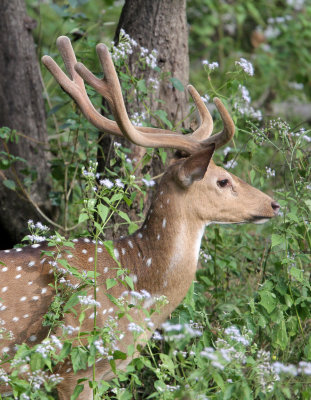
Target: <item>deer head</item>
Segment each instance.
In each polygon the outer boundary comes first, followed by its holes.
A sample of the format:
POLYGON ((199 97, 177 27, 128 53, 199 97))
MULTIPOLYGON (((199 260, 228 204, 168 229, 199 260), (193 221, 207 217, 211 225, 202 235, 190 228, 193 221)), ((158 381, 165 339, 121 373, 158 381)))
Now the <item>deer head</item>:
MULTIPOLYGON (((214 151, 231 140, 234 134, 234 124, 229 114, 220 100, 215 97, 214 102, 221 116, 224 128, 221 132, 211 135, 213 128, 212 118, 196 90, 190 85, 188 89, 197 107, 202 123, 192 134, 184 135, 160 129, 133 126, 127 115, 117 75, 107 48, 103 44, 97 45, 97 51, 104 73, 104 79, 98 79, 82 64, 77 62, 69 39, 61 36, 57 42, 67 70, 68 77, 49 56, 43 56, 43 62, 61 86, 76 102, 87 119, 100 130, 119 136, 123 136, 139 146, 172 148, 180 151, 185 155, 170 166, 164 174, 142 227, 129 237, 114 241, 114 261, 101 245, 94 244, 88 239, 76 239, 74 249, 63 249, 61 255, 79 270, 86 269, 92 270, 94 266, 94 254, 97 254, 98 289, 97 300, 101 305, 96 321, 98 327, 104 325, 110 310, 114 311, 115 307, 106 296, 105 279, 115 276, 115 268, 118 262, 130 271, 136 291, 146 290, 151 294, 144 307, 151 308, 155 297, 164 294, 169 301, 160 314, 153 314, 154 329, 162 323, 173 309, 182 301, 195 275, 200 245, 205 226, 211 223, 226 223, 264 222, 278 213, 279 205, 268 196, 222 168, 215 165, 212 159, 214 151), (88 98, 84 85, 84 79, 109 102, 115 121, 111 121, 98 113, 88 98)), ((53 282, 53 267, 57 268, 57 261, 53 264, 45 257, 41 258, 42 250, 47 248, 45 244, 29 246, 23 249, 0 252, 0 260, 4 265, 1 270, 2 282, 0 289, 3 304, 0 310, 8 328, 14 333, 15 339, 5 342, 2 352, 8 354, 14 353, 14 343, 37 343, 48 332, 42 327, 41 318, 46 313, 54 293, 49 283, 53 282)), ((64 379, 58 387, 59 400, 66 400, 71 395, 78 379, 91 376, 92 370, 82 371, 74 375, 69 361, 60 368, 59 372, 64 379)), ((119 326, 125 333, 118 346, 125 351, 133 341, 133 336, 127 329, 128 320, 121 318, 119 326)), ((97 364, 97 379, 111 379, 113 375, 108 361, 104 359, 97 364)), ((84 331, 94 329, 91 310, 82 326, 84 331)), ((65 324, 78 327, 77 316, 69 314, 65 316, 65 324)), ((125 288, 117 285, 109 292, 115 297, 120 296, 125 288)), ((86 387, 79 399, 90 399, 92 390, 86 387)), ((135 321, 142 322, 143 314, 133 312, 132 316, 135 321)), ((147 339, 151 334, 149 330, 143 338, 147 339)), ((124 361, 122 367, 126 365, 128 361, 124 361)))

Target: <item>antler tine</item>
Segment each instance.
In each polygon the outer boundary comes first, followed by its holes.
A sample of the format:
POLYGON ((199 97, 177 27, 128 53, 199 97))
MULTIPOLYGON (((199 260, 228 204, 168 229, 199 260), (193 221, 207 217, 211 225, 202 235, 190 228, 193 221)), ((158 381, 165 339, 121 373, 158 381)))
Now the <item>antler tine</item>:
POLYGON ((65 65, 65 67, 69 75, 70 79, 76 82, 80 87, 84 89, 84 84, 83 80, 76 72, 74 68, 74 66, 77 62, 76 57, 69 38, 65 36, 62 36, 58 37, 56 42, 57 46, 65 65))
POLYGON ((181 135, 160 129, 145 128, 144 130, 134 127, 130 121, 126 110, 118 77, 114 65, 107 47, 103 44, 98 44, 96 48, 104 73, 104 79, 98 79, 81 63, 75 64, 75 69, 81 77, 99 93, 108 100, 116 120, 125 137, 130 141, 137 145, 145 147, 158 147, 179 149, 188 153, 193 153, 201 148, 200 143, 189 135, 181 135))
POLYGON ((201 141, 208 138, 211 134, 213 130, 213 120, 211 115, 198 92, 192 85, 188 85, 187 88, 194 101, 200 116, 200 125, 191 135, 192 138, 201 141))
POLYGON ((203 146, 209 145, 207 144, 215 143, 215 149, 222 147, 222 146, 230 141, 233 137, 235 130, 235 126, 233 121, 229 113, 219 98, 215 97, 213 100, 219 112, 223 122, 224 127, 222 131, 201 142, 203 146))

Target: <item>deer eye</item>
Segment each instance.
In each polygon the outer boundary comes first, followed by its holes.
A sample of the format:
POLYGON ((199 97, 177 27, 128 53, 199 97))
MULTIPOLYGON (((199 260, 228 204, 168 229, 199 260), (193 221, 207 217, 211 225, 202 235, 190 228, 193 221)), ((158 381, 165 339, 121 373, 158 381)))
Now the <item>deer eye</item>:
POLYGON ((222 188, 223 188, 229 185, 229 181, 228 179, 225 179, 217 181, 218 186, 222 188))

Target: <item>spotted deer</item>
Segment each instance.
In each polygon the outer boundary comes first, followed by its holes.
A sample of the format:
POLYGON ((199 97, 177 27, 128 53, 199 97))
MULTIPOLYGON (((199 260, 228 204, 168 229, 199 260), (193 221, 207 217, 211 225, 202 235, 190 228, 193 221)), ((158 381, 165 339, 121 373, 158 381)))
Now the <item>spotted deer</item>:
MULTIPOLYGON (((144 290, 150 294, 144 306, 150 309, 157 296, 165 295, 168 301, 159 313, 152 313, 153 328, 145 331, 138 340, 141 344, 150 337, 153 330, 160 326, 184 298, 195 276, 198 260, 201 240, 206 226, 212 224, 263 223, 278 214, 279 206, 273 199, 212 162, 213 151, 231 140, 235 129, 232 119, 221 101, 215 97, 214 102, 223 121, 223 130, 211 136, 213 128, 212 118, 195 88, 187 86, 196 106, 202 123, 193 133, 185 135, 161 129, 133 126, 127 114, 118 78, 110 55, 105 45, 97 45, 97 53, 104 72, 104 79, 97 78, 82 64, 77 62, 70 41, 67 37, 61 37, 56 40, 68 74, 68 77, 49 56, 43 56, 43 62, 63 89, 72 97, 88 120, 101 131, 124 137, 139 146, 178 149, 182 156, 168 167, 160 182, 142 227, 130 236, 114 241, 114 259, 109 255, 104 246, 94 243, 87 238, 75 239, 73 249, 63 249, 61 256, 79 270, 93 270, 95 257, 97 261, 98 280, 97 299, 99 303, 96 326, 104 326, 110 312, 115 312, 115 306, 106 295, 105 279, 114 277, 118 263, 127 268, 134 283, 136 292, 144 290), (116 121, 110 120, 98 113, 87 96, 84 80, 107 100, 116 121)), ((1 300, 0 316, 8 330, 13 332, 14 338, 2 342, 2 355, 14 355, 15 344, 35 345, 46 337, 49 329, 42 326, 42 318, 46 313, 55 293, 53 287, 54 274, 48 257, 42 255, 42 251, 47 249, 47 245, 42 243, 0 252, 1 300)), ((79 378, 92 378, 92 368, 74 374, 70 362, 66 360, 57 371, 63 379, 57 388, 60 400, 69 400, 79 378)), ((117 345, 120 350, 126 352, 128 345, 133 343, 133 334, 128 329, 129 319, 120 318, 119 327, 123 334, 117 345)), ((96 379, 110 380, 114 376, 107 358, 101 358, 96 365, 96 379)), ((73 314, 64 314, 64 325, 79 327, 77 317, 73 314)), ((93 330, 92 309, 83 323, 83 331, 93 330)), ((134 308, 132 312, 133 321, 143 325, 145 315, 134 308)), ((91 389, 86 384, 78 399, 85 400, 93 398, 91 389)), ((116 285, 108 292, 118 299, 124 291, 123 285, 116 285)), ((125 368, 129 360, 119 362, 119 368, 125 368)))

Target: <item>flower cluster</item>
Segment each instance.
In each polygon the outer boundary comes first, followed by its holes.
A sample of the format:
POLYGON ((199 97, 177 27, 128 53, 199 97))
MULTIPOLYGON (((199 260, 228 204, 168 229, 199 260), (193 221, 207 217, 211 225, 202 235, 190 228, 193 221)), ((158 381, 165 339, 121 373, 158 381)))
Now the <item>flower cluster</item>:
POLYGON ((239 87, 239 92, 240 96, 237 96, 237 98, 234 104, 234 108, 242 115, 245 115, 258 120, 262 120, 262 114, 260 110, 256 110, 250 105, 251 101, 251 98, 248 89, 244 86, 240 84, 239 87))
POLYGON ((271 169, 271 168, 266 166, 266 168, 265 166, 266 170, 267 178, 274 177, 275 175, 275 170, 271 169))
POLYGON ((133 39, 122 29, 120 31, 120 37, 118 45, 116 46, 114 42, 112 42, 112 58, 114 62, 117 62, 122 61, 127 59, 127 57, 133 53, 133 47, 137 47, 137 42, 133 39))
POLYGON ((219 68, 219 66, 218 62, 214 62, 210 63, 209 62, 208 60, 203 60, 202 63, 204 67, 210 71, 212 71, 218 68, 219 68))
POLYGON ((37 229, 44 232, 49 230, 49 227, 42 224, 40 221, 36 223, 32 222, 34 221, 30 219, 29 221, 28 219, 28 225, 29 229, 33 229, 33 230, 37 229))
POLYGON ((254 74, 254 68, 251 62, 250 62, 244 58, 241 57, 240 60, 235 62, 236 65, 240 66, 245 73, 250 76, 253 76, 254 74))
POLYGON ((35 350, 37 353, 41 354, 42 357, 46 359, 49 355, 51 352, 55 352, 57 349, 61 350, 63 346, 59 339, 54 335, 51 335, 51 337, 45 339, 38 345, 37 346, 35 350))
POLYGON ((32 374, 28 373, 28 380, 31 384, 34 390, 38 390, 42 387, 47 383, 49 383, 49 386, 55 386, 59 384, 64 378, 60 377, 60 375, 58 374, 50 374, 45 371, 41 370, 37 370, 33 372, 32 373, 32 374))
POLYGON ((143 178, 142 177, 142 182, 144 183, 146 187, 153 187, 155 185, 155 181, 151 179, 150 180, 143 178))
POLYGON ((96 301, 93 297, 94 296, 91 295, 87 296, 78 296, 79 302, 81 305, 88 306, 95 306, 99 307, 101 306, 100 302, 96 301))
POLYGON ((163 329, 165 333, 164 338, 171 341, 178 340, 188 337, 198 337, 202 335, 202 329, 203 329, 199 324, 195 323, 192 321, 190 321, 189 324, 171 324, 170 322, 166 322, 162 324, 162 329, 163 329))

